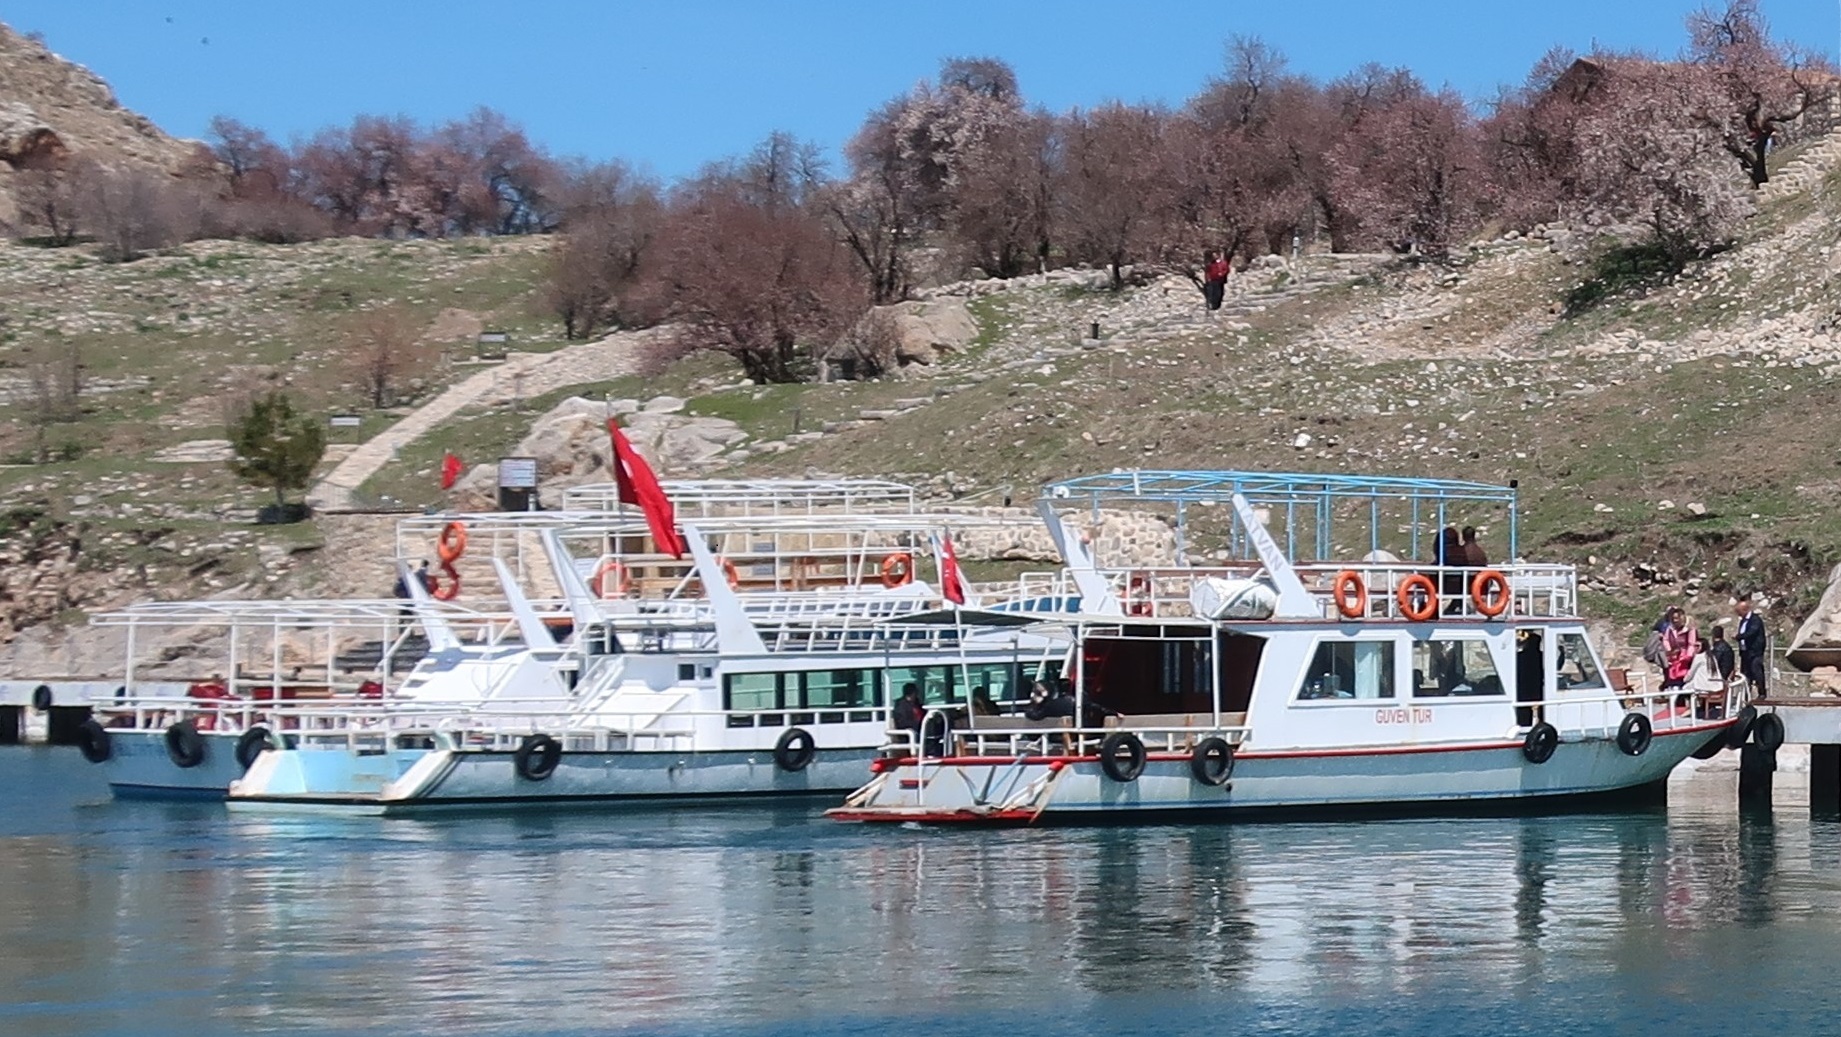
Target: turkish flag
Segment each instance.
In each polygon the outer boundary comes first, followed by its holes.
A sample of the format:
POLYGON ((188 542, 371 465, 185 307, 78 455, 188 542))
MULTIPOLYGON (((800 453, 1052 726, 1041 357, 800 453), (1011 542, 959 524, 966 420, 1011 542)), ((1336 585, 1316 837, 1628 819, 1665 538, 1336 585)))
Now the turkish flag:
POLYGON ((462 460, 456 455, 451 452, 446 452, 441 467, 441 489, 445 491, 453 487, 462 473, 464 468, 462 460))
POLYGON ((964 605, 966 598, 963 580, 949 533, 939 538, 939 562, 943 598, 957 605, 964 605))
POLYGON ((676 528, 674 508, 660 486, 653 471, 624 435, 615 419, 610 418, 607 422, 613 449, 613 469, 620 503, 636 505, 642 510, 657 548, 678 558, 683 558, 686 548, 676 528))

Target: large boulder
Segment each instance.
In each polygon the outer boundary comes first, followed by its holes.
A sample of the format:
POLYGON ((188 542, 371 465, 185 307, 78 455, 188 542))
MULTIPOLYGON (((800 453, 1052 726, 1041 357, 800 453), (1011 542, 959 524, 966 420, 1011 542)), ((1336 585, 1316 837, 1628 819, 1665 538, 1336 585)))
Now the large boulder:
POLYGON ((0 101, 0 161, 17 168, 32 165, 48 164, 61 158, 66 150, 62 139, 29 105, 12 101, 0 101))
MULTIPOLYGON (((618 417, 627 436, 661 478, 681 477, 748 437, 746 433, 728 419, 689 416, 660 409, 651 401, 633 408, 634 401, 614 401, 627 407, 610 406, 608 401, 571 397, 535 421, 512 455, 537 458, 540 495, 547 506, 558 504, 563 489, 586 484, 612 481, 611 446, 605 423, 610 416, 618 417)), ((497 466, 491 463, 474 466, 456 485, 456 505, 464 510, 489 510, 496 506, 497 466)))
POLYGON ((977 338, 978 329, 967 308, 965 299, 953 297, 903 302, 881 308, 892 316, 897 336, 896 359, 899 364, 933 364, 943 355, 963 350, 977 338))
POLYGON ((1807 671, 1826 666, 1841 666, 1841 564, 1831 571, 1828 585, 1817 607, 1798 629, 1787 656, 1790 664, 1807 671))

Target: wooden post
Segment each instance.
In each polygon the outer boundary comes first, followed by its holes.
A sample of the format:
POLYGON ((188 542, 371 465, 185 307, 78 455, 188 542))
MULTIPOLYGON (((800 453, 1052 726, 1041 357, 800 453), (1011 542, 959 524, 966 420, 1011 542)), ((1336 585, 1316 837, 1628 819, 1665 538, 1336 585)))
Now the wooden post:
POLYGON ((1841 817, 1841 744, 1812 744, 1809 779, 1810 809, 1811 816, 1829 818, 1841 817))
POLYGON ((1760 807, 1768 810, 1772 800, 1772 776, 1776 768, 1775 752, 1747 742, 1740 750, 1739 800, 1741 808, 1760 807))

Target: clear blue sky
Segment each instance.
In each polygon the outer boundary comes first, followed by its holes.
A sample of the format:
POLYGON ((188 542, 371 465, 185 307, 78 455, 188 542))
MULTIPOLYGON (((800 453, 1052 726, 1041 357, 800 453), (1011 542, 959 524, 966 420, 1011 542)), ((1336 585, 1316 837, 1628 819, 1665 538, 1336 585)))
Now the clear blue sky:
MULTIPOLYGON (((110 80, 122 101, 178 136, 198 137, 219 112, 262 127, 282 142, 362 113, 406 115, 429 123, 489 104, 521 122, 536 140, 558 154, 626 158, 669 178, 743 150, 778 128, 836 150, 873 107, 935 73, 943 56, 994 55, 1013 63, 1027 99, 1059 111, 1112 99, 1181 102, 1220 67, 1223 40, 1236 33, 1259 36, 1285 53, 1295 68, 1327 79, 1369 61, 1410 67, 1427 80, 1484 100, 1501 84, 1519 82, 1536 58, 1556 43, 1582 51, 1598 44, 1673 54, 1685 41, 1681 21, 1697 0, 1226 0, 1192 3, 976 0, 888 3, 877 0, 494 0, 7 0, 0 18, 20 31, 41 31, 55 50, 110 80)), ((1836 56, 1841 17, 1838 0, 1762 0, 1777 34, 1836 56)))

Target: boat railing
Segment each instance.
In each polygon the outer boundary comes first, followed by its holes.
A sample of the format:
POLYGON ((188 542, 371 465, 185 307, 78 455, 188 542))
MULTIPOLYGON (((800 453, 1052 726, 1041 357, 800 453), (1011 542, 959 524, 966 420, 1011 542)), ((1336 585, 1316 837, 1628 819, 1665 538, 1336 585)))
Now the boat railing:
POLYGON ((948 710, 933 710, 925 714, 919 730, 891 729, 884 754, 927 761, 960 756, 971 757, 1048 755, 1053 756, 1089 756, 1098 752, 1106 739, 1123 731, 1137 738, 1148 753, 1190 753, 1201 741, 1214 736, 1236 746, 1250 738, 1251 728, 1243 723, 1223 723, 1075 726, 1069 718, 1046 718, 1035 722, 1023 717, 977 717, 977 727, 967 727, 963 716, 948 710), (941 722, 946 723, 945 734, 941 735, 941 722))
MULTIPOLYGON (((1444 567, 1397 562, 1301 563, 1292 568, 1318 605, 1322 618, 1355 621, 1511 621, 1518 618, 1566 618, 1577 614, 1577 572, 1569 565, 1521 562, 1482 567, 1444 567)), ((1187 618, 1195 616, 1190 594, 1201 578, 1263 581, 1267 570, 1256 562, 1209 567, 1144 567, 1104 571, 1129 616, 1187 618)))

